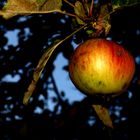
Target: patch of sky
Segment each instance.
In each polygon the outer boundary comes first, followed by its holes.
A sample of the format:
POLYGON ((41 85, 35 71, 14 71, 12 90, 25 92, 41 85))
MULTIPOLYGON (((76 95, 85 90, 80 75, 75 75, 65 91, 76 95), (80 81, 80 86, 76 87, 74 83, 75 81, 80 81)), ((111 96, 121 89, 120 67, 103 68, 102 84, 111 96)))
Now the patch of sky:
POLYGON ((116 119, 115 118, 114 123, 119 123, 121 121, 126 121, 127 119, 127 117, 121 117, 120 119, 116 119))
POLYGON ((64 58, 62 53, 59 53, 56 60, 54 61, 55 69, 53 72, 53 74, 58 90, 60 94, 63 90, 65 94, 64 98, 67 99, 68 99, 69 102, 72 103, 75 101, 80 101, 84 99, 85 98, 85 94, 84 96, 80 91, 77 90, 71 81, 69 77, 69 76, 68 72, 63 69, 64 66, 68 65, 68 60, 64 58))
POLYGON ((41 93, 38 98, 38 101, 44 101, 45 99, 43 95, 41 93))
POLYGON ((53 84, 51 83, 47 84, 45 83, 43 87, 44 87, 45 90, 45 86, 47 88, 48 86, 48 89, 53 89, 53 84))
POLYGON ((19 23, 25 22, 29 19, 33 17, 31 16, 23 16, 19 17, 20 18, 16 21, 19 23))
POLYGON ((19 74, 23 74, 24 70, 23 72, 23 69, 19 69, 18 72, 19 74))
POLYGON ((2 31, 5 30, 3 25, 0 25, 0 28, 2 31))
POLYGON ((117 41, 118 44, 122 44, 122 41, 117 41))
POLYGON ((23 118, 18 115, 16 115, 13 117, 17 120, 22 120, 23 118))
POLYGON ((21 49, 22 48, 18 47, 16 48, 16 52, 20 51, 21 49))
POLYGON ((18 44, 18 33, 21 31, 18 29, 16 29, 12 31, 7 31, 4 35, 7 39, 8 37, 8 42, 7 43, 4 47, 5 50, 9 50, 9 46, 12 45, 14 47, 16 47, 18 44))
POLYGON ((48 45, 49 46, 52 45, 52 38, 56 38, 59 37, 61 32, 58 31, 57 33, 52 35, 50 39, 49 37, 47 41, 47 46, 42 47, 45 49, 46 49, 48 45))
POLYGON ((51 39, 48 39, 47 44, 50 46, 52 43, 51 39))
MULTIPOLYGON (((38 96, 38 101, 43 101, 44 103, 44 107, 43 108, 37 107, 35 108, 34 113, 38 114, 42 114, 44 110, 48 110, 52 112, 53 112, 57 104, 57 102, 55 102, 54 103, 53 98, 57 98, 57 97, 54 91, 52 90, 48 90, 47 95, 47 99, 45 99, 45 98, 41 93, 39 97, 38 96)), ((58 107, 58 111, 59 113, 59 109, 58 107)))
POLYGON ((9 106, 10 109, 13 109, 14 107, 13 103, 12 105, 11 103, 9 106))
POLYGON ((140 29, 137 29, 136 31, 136 35, 140 35, 140 29))
MULTIPOLYGON (((71 44, 74 48, 75 50, 77 48, 78 44, 77 44, 73 41, 72 40, 71 44)), ((75 37, 74 35, 73 39, 75 37)))
POLYGON ((9 95, 6 99, 7 101, 12 100, 12 97, 10 96, 9 95))
POLYGON ((60 114, 62 110, 62 106, 59 105, 57 109, 57 110, 56 114, 60 114))
POLYGON ((120 112, 122 111, 123 107, 121 106, 116 106, 118 105, 114 106, 111 106, 110 109, 110 113, 116 115, 118 117, 120 117, 120 112))
POLYGON ((5 1, 0 1, 0 6, 2 6, 3 7, 6 3, 6 1, 4 0, 5 1))
POLYGON ((135 61, 139 66, 140 64, 140 54, 139 56, 135 57, 135 61))
POLYGON ((11 110, 8 105, 9 104, 5 104, 4 106, 4 110, 0 111, 1 114, 6 114, 11 112, 11 110))
POLYGON ((99 1, 100 0, 94 0, 94 2, 96 5, 99 1))
POLYGON ((42 114, 43 113, 43 109, 37 106, 34 111, 35 114, 42 114))
POLYGON ((119 110, 115 110, 114 114, 118 117, 120 116, 120 111, 119 110))
POLYGON ((26 28, 28 27, 24 28, 24 37, 25 35, 24 41, 26 41, 32 34, 30 30, 30 28, 26 28))
POLYGON ((126 117, 122 117, 121 120, 122 121, 128 120, 127 119, 126 117))
POLYGON ((47 83, 44 83, 43 85, 43 89, 46 89, 48 87, 47 83))
POLYGON ((25 65, 26 69, 28 67, 32 64, 31 62, 27 62, 25 65))
POLYGON ((10 117, 6 117, 5 120, 7 121, 11 121, 11 118, 10 117))
POLYGON ((60 35, 58 32, 57 34, 53 34, 52 37, 53 38, 59 37, 60 35))
POLYGON ((94 116, 90 116, 88 120, 88 124, 89 126, 93 126, 96 122, 96 118, 94 116))
POLYGON ((1 80, 3 82, 8 82, 15 83, 19 82, 19 81, 21 78, 19 74, 15 74, 14 76, 10 74, 8 74, 4 76, 1 80))
POLYGON ((133 95, 131 91, 128 91, 128 98, 131 99, 133 95))
POLYGON ((60 19, 60 22, 63 24, 67 23, 66 22, 66 20, 64 19, 60 19))
POLYGON ((48 90, 47 94, 48 98, 47 100, 44 100, 44 109, 48 109, 53 112, 55 107, 56 107, 57 103, 58 102, 53 102, 53 98, 57 98, 57 97, 56 93, 52 90, 48 90))
POLYGON ((108 37, 105 39, 111 41, 112 39, 112 37, 108 37))

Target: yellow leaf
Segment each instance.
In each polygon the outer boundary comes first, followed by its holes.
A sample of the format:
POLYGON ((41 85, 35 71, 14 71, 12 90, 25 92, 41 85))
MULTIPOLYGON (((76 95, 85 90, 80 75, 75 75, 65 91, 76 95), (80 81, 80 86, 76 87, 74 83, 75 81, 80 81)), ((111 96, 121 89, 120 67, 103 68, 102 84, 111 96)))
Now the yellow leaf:
POLYGON ((7 19, 17 15, 23 15, 35 13, 48 13, 53 12, 57 10, 60 10, 62 5, 62 0, 8 0, 4 7, 3 8, 2 12, 1 10, 0 12, 5 19, 7 19))
POLYGON ((103 123, 105 125, 111 128, 113 128, 112 120, 111 119, 108 109, 101 105, 92 105, 92 106, 97 114, 99 118, 103 123))
POLYGON ((78 16, 76 19, 78 23, 82 25, 83 24, 85 23, 80 18, 83 18, 86 17, 85 11, 83 6, 82 3, 78 1, 76 1, 74 9, 76 15, 78 16), (78 18, 79 17, 79 18, 78 18))

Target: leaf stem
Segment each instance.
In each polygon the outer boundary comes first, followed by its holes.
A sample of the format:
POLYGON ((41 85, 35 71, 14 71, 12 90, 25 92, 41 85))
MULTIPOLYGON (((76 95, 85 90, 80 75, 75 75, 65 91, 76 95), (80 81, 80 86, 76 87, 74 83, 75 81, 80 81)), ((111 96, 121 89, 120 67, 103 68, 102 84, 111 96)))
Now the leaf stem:
POLYGON ((55 10, 45 11, 17 11, 7 10, 6 12, 2 11, 0 11, 0 15, 3 15, 8 12, 11 13, 16 14, 14 15, 21 14, 19 15, 30 14, 28 15, 33 14, 45 14, 54 13, 58 13, 66 15, 73 17, 79 18, 77 15, 63 11, 59 10, 55 10))

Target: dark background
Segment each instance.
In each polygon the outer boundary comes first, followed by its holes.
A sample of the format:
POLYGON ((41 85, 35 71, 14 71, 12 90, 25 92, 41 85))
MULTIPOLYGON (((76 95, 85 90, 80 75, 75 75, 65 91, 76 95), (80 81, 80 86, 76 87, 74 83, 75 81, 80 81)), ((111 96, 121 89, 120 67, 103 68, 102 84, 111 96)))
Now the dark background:
MULTIPOLYGON (((19 16, 14 17, 8 20, 6 20, 0 17, 0 140, 30 139, 63 140, 98 140, 96 139, 120 140, 139 139, 140 113, 140 84, 137 83, 140 78, 140 19, 139 15, 140 11, 140 5, 129 7, 118 11, 111 15, 111 23, 112 27, 108 37, 117 42, 120 42, 125 48, 129 50, 136 60, 136 69, 134 77, 127 91, 121 95, 114 98, 106 104, 111 112, 111 116, 114 126, 113 130, 104 126, 90 105, 96 102, 96 98, 92 100, 87 97, 80 102, 76 101, 70 105, 68 99, 64 100, 65 92, 60 93, 57 89, 56 82, 53 77, 52 73, 55 68, 53 62, 61 51, 64 57, 69 60, 70 56, 73 51, 72 41, 79 43, 86 38, 84 30, 82 31, 74 37, 63 43, 55 52, 49 61, 38 83, 35 91, 29 104, 26 107, 22 102, 24 94, 32 79, 33 71, 45 49, 57 39, 62 39, 71 33, 74 28, 71 24, 72 20, 70 17, 56 13, 54 14, 39 15, 19 16), (44 96, 45 100, 50 100, 47 95, 48 90, 53 90, 56 95, 52 100, 56 105, 53 112, 48 109, 44 109, 43 113, 37 114, 33 112, 36 107, 44 108, 44 102, 37 99, 40 94, 44 96), (8 44, 8 49, 4 49, 7 44, 8 40, 5 36, 6 31, 14 31, 15 29, 19 29, 18 38, 18 44, 16 47, 8 44), (15 75, 20 75, 20 80, 17 82, 7 82, 2 80, 7 74, 11 74, 14 78, 15 75), (31 35, 25 34, 25 28, 29 28, 31 35), (62 112, 57 113, 60 107, 62 112), (88 122, 95 122, 92 125, 88 122), (59 36, 52 36, 56 34, 59 36), (50 89, 50 85, 52 85, 50 89)), ((63 67, 67 72, 67 65, 63 67)), ((61 77, 57 80, 61 80, 61 77)), ((2 7, 2 2, 0 5, 2 7)))

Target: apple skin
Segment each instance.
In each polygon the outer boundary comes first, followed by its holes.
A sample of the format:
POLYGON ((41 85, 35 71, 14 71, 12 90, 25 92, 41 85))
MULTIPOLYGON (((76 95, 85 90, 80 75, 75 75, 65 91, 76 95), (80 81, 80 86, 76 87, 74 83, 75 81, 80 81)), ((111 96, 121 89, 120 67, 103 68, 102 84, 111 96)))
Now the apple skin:
POLYGON ((96 94, 113 94, 117 95, 125 91, 129 85, 133 77, 135 70, 135 62, 131 54, 120 45, 113 42, 114 41, 110 41, 103 39, 90 39, 79 45, 74 52, 74 53, 71 58, 69 64, 69 74, 72 81, 77 88, 84 93, 87 94, 91 95, 96 94))

